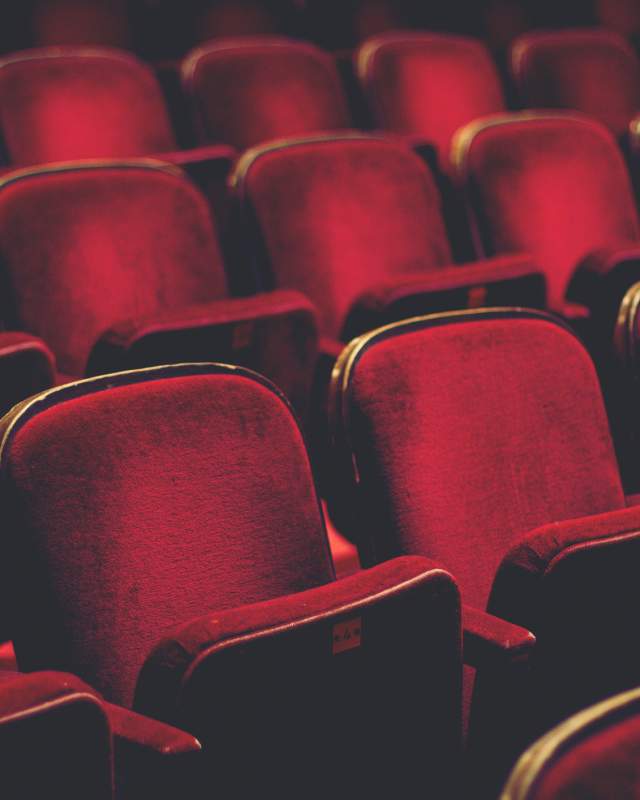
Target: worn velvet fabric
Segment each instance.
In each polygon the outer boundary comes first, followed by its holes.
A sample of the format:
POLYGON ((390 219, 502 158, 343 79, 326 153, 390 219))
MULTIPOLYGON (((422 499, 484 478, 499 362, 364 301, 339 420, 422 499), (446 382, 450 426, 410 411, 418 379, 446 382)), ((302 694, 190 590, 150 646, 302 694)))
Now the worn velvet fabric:
POLYGON ((307 589, 331 581, 333 570, 303 437, 284 401, 273 390, 234 368, 197 365, 161 368, 62 388, 17 420, 3 452, 3 505, 7 510, 10 575, 15 649, 21 669, 63 668, 74 671, 114 702, 130 705, 137 675, 146 655, 170 627, 200 615, 307 589))
POLYGON ((338 138, 302 141, 286 146, 265 147, 239 163, 235 183, 256 223, 257 234, 262 245, 266 270, 276 286, 294 288, 306 294, 318 308, 321 334, 339 337, 351 306, 372 285, 444 266, 453 260, 441 216, 439 195, 430 173, 418 157, 402 145, 381 139, 355 136, 351 138, 338 138))
POLYGON ((0 187, 0 257, 6 289, 3 313, 9 325, 41 336, 55 353, 60 371, 73 375, 82 375, 92 346, 107 329, 128 319, 185 307, 189 305, 226 296, 226 281, 221 256, 206 201, 184 177, 160 167, 115 164, 96 167, 73 167, 59 171, 44 171, 13 180, 0 187))
POLYGON ((109 48, 79 48, 67 47, 32 50, 10 56, 0 62, 0 129, 8 162, 15 166, 79 159, 142 156, 176 149, 176 144, 160 88, 150 68, 127 53, 109 48))
POLYGON ((593 250, 623 248, 638 241, 640 230, 630 181, 622 156, 612 135, 598 123, 580 115, 524 114, 494 119, 464 129, 457 145, 457 168, 465 183, 480 246, 489 254, 517 251, 528 252, 547 276, 551 308, 562 310, 567 289, 577 267, 593 250))
POLYGON ((580 111, 598 120, 609 128, 615 136, 621 136, 627 133, 630 121, 640 109, 640 60, 627 40, 616 33, 602 29, 577 29, 568 31, 532 32, 519 37, 513 44, 511 50, 511 70, 524 107, 573 109, 580 111))
POLYGON ((378 127, 398 133, 421 136, 436 147, 442 168, 448 169, 451 140, 457 128, 479 117, 502 111, 505 106, 500 79, 490 54, 482 43, 473 39, 443 34, 411 33, 390 33, 367 41, 358 49, 357 60, 359 77, 367 94, 375 123, 378 127))
POLYGON ((588 354, 572 334, 545 318, 487 316, 480 311, 458 323, 453 314, 446 325, 409 324, 365 347, 351 372, 346 391, 333 384, 343 401, 344 427, 355 455, 359 480, 351 524, 360 543, 370 540, 376 559, 400 553, 421 553, 446 565, 460 582, 465 603, 484 609, 496 571, 508 550, 528 531, 548 523, 624 508, 625 503, 596 373, 588 354))
POLYGON ((184 86, 190 98, 201 140, 205 142, 224 142, 241 150, 267 140, 349 127, 349 114, 336 66, 331 56, 309 44, 288 39, 263 37, 229 40, 200 47, 187 56, 182 67, 184 86))

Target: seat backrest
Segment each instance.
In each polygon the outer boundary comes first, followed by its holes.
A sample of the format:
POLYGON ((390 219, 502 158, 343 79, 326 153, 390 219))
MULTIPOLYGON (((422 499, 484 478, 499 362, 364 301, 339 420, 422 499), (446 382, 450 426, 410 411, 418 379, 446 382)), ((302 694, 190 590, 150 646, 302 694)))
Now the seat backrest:
POLYGON ((479 117, 503 111, 505 107, 503 94, 497 70, 487 49, 481 42, 470 38, 441 34, 399 32, 386 34, 364 43, 358 51, 356 63, 359 77, 368 97, 375 124, 379 127, 398 133, 423 136, 436 147, 443 167, 448 164, 452 136, 459 127, 479 117))
POLYGON ((624 498, 596 371, 585 349, 572 332, 551 317, 535 312, 490 309, 428 316, 392 325, 356 339, 343 353, 333 375, 331 409, 336 458, 335 480, 336 506, 361 547, 366 562, 402 553, 424 554, 444 564, 459 580, 465 602, 484 608, 497 567, 509 549, 527 532, 543 524, 624 507, 624 498))
POLYGON ((593 800, 607 800, 611 798, 631 798, 636 795, 640 774, 640 690, 634 689, 606 700, 567 719, 536 742, 525 752, 515 766, 501 794, 501 800, 561 800, 565 798, 589 798, 593 800))
POLYGON ((310 44, 289 39, 257 37, 214 42, 192 51, 185 59, 182 69, 184 87, 191 100, 197 128, 203 141, 221 141, 241 150, 267 140, 283 137, 290 137, 348 127, 349 119, 345 97, 333 58, 310 44))
POLYGON ((471 219, 476 229, 478 248, 488 254, 517 251, 530 253, 538 266, 546 273, 551 307, 560 309, 575 269, 587 255, 600 248, 615 248, 637 242, 640 232, 632 188, 623 158, 612 135, 597 122, 577 114, 524 113, 496 117, 470 124, 458 132, 453 148, 456 171, 465 185, 471 219))
POLYGON ((13 800, 30 800, 37 797, 63 797, 69 800, 85 800, 89 797, 99 800, 110 800, 113 796, 113 766, 110 728, 99 698, 90 688, 73 676, 49 672, 27 675, 3 675, 0 681, 0 754, 3 794, 13 800))
POLYGON ((511 71, 523 105, 529 107, 570 109, 582 112, 597 119, 610 129, 614 135, 621 136, 628 132, 629 123, 640 108, 640 60, 630 45, 623 37, 604 29, 575 29, 549 32, 530 32, 518 38, 511 47, 511 71))
POLYGON ((226 282, 223 265, 207 201, 179 171, 157 162, 136 161, 75 164, 14 173, 0 185, 0 263, 6 291, 2 292, 4 318, 8 327, 41 335, 55 353, 60 371, 69 375, 82 376, 93 344, 109 327, 132 318, 226 296, 226 282))
POLYGON ((163 367, 99 377, 49 391, 15 408, 3 421, 2 482, 10 550, 4 563, 11 564, 10 591, 19 591, 12 602, 15 650, 21 669, 60 668, 64 664, 114 702, 130 705, 138 673, 148 652, 171 627, 210 612, 221 611, 322 585, 335 577, 304 439, 287 402, 267 381, 240 368, 206 363, 163 367))
POLYGON ((439 194, 430 173, 422 161, 403 144, 365 135, 347 135, 279 143, 250 151, 239 162, 232 180, 255 224, 256 233, 273 282, 283 288, 296 288, 306 294, 318 308, 321 332, 326 335, 339 336, 352 303, 372 285, 404 274, 433 269, 451 262, 451 254, 441 215, 439 194))
POLYGON ((60 47, 26 51, 9 56, 0 62, 0 108, 1 132, 6 158, 14 167, 85 158, 136 157, 175 150, 176 144, 160 88, 150 68, 127 53, 107 48, 60 47))
POLYGON ((131 46, 131 33, 127 11, 127 0, 26 0, 25 5, 30 6, 28 13, 31 38, 36 46, 68 45, 101 45, 127 48, 131 46))

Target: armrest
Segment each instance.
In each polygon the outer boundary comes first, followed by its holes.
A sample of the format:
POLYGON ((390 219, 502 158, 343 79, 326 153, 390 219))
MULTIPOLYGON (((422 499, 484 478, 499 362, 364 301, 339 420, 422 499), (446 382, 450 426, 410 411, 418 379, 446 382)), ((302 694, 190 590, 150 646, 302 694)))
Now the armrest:
POLYGON ((152 797, 158 800, 187 796, 196 796, 194 791, 201 779, 201 744, 195 737, 171 726, 109 703, 103 703, 113 737, 114 770, 116 778, 116 795, 124 800, 146 797, 152 797))
POLYGON ((88 362, 87 374, 100 374, 116 370, 167 363, 167 357, 179 361, 200 360, 233 360, 246 354, 264 332, 264 325, 275 319, 291 318, 305 329, 307 338, 315 339, 315 310, 310 302, 299 292, 281 290, 255 295, 251 297, 217 300, 180 309, 174 309, 124 321, 105 332, 94 347, 88 362))
POLYGON ((0 332, 0 414, 5 413, 16 403, 31 395, 54 386, 56 372, 54 355, 42 340, 33 336, 19 332, 0 332))
POLYGON ((110 703, 103 703, 110 724, 116 749, 150 753, 160 757, 178 757, 199 752, 202 748, 200 743, 196 738, 185 732, 162 722, 141 715, 137 713, 110 703))
POLYGON ((447 266, 395 278, 372 287, 354 303, 348 316, 342 339, 348 340, 364 331, 407 317, 436 312, 482 306, 523 306, 544 308, 546 303, 546 283, 544 275, 533 263, 528 255, 515 254, 494 257, 469 264, 447 266))
POLYGON ((475 608, 464 605, 463 610, 463 656, 465 664, 481 669, 520 663, 528 661, 534 650, 536 642, 535 636, 530 631, 475 608))
POLYGON ((218 164, 228 170, 236 157, 236 151, 232 147, 220 144, 221 145, 210 145, 202 146, 181 150, 156 154, 153 157, 186 169, 191 166, 209 164, 218 164))
POLYGON ((585 257, 576 269, 567 291, 567 299, 582 304, 588 308, 597 325, 602 329, 606 327, 606 336, 612 334, 615 320, 624 295, 631 286, 640 280, 640 245, 628 245, 621 247, 596 250, 585 257))
MULTIPOLYGON (((256 671, 261 672, 260 646, 267 642, 277 648, 285 637, 284 661, 290 661, 291 637, 300 635, 300 655, 307 654, 318 665, 345 651, 360 648, 362 634, 375 637, 376 625, 367 625, 367 617, 379 613, 380 605, 404 597, 422 598, 418 602, 422 613, 425 597, 429 610, 430 600, 441 607, 443 618, 438 618, 438 625, 446 627, 445 615, 454 641, 459 641, 459 596, 457 587, 449 573, 423 557, 412 556, 397 558, 372 568, 304 592, 201 617, 174 629, 149 655, 139 675, 134 706, 142 712, 164 720, 183 719, 186 712, 180 703, 187 693, 185 686, 214 658, 235 653, 236 667, 254 655, 256 671)), ((427 631, 428 626, 427 614, 410 615, 407 607, 402 607, 404 612, 397 624, 414 626, 415 630, 427 631)), ((227 691, 226 681, 222 680, 219 691, 227 691)), ((247 675, 246 666, 239 674, 247 675)))

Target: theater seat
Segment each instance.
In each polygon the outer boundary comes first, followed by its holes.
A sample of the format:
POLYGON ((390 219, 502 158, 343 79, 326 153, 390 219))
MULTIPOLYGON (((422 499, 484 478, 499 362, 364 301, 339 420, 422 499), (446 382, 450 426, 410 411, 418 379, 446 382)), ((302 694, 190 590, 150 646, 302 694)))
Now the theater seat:
POLYGON ((185 59, 182 66, 183 85, 194 111, 194 123, 202 143, 223 142, 241 151, 264 141, 281 137, 289 137, 349 127, 349 114, 340 79, 333 57, 308 43, 285 38, 255 37, 211 42, 191 52, 185 59))
POLYGON ((612 798, 635 798, 640 780, 640 690, 635 689, 606 700, 571 717, 546 734, 526 751, 515 766, 501 795, 501 800, 601 800, 612 798))
POLYGON ((541 312, 503 309, 477 310, 414 318, 362 336, 347 346, 334 370, 330 408, 334 447, 332 494, 329 507, 343 532, 358 544, 363 566, 406 554, 421 554, 444 564, 459 580, 464 603, 531 631, 538 640, 526 666, 488 675, 480 664, 471 713, 470 759, 484 780, 502 778, 519 749, 568 714, 606 696, 638 684, 640 658, 633 627, 640 596, 637 574, 640 558, 640 509, 624 496, 595 367, 576 335, 560 321, 541 312))
POLYGON ((180 731, 104 702, 94 690, 74 676, 55 672, 24 674, 1 672, 0 677, 0 756, 3 796, 16 800, 31 800, 43 797, 63 797, 67 800, 113 800, 131 800, 135 797, 151 796, 168 799, 180 785, 185 799, 195 797, 195 786, 189 781, 201 750, 200 744, 192 737, 180 731))
POLYGON ((478 117, 503 111, 505 104, 498 72, 486 47, 476 39, 444 34, 393 32, 370 39, 361 46, 356 55, 357 72, 368 101, 375 126, 388 131, 423 139, 435 147, 441 168, 449 170, 451 141, 456 129, 478 117))
POLYGON ((342 798, 396 791, 406 798, 419 786, 431 786, 434 797, 454 797, 460 766, 460 613, 458 589, 448 573, 424 558, 402 558, 336 582, 304 439, 287 402, 267 380, 240 368, 213 364, 182 364, 95 378, 48 391, 22 404, 2 420, 0 464, 9 593, 16 655, 21 669, 29 671, 53 667, 74 672, 108 699, 185 728, 202 741, 207 770, 199 776, 201 788, 224 787, 226 796, 332 796, 342 798))
POLYGON ((624 142, 629 134, 629 123, 640 111, 640 60, 630 44, 622 36, 604 29, 576 29, 556 31, 529 32, 516 39, 511 48, 511 73, 524 107, 570 109, 582 112, 600 121, 617 137, 624 142))
POLYGON ((362 331, 414 313, 495 302, 545 304, 541 277, 528 259, 514 256, 467 265, 454 265, 440 212, 440 198, 430 173, 421 160, 401 143, 374 136, 347 134, 273 143, 250 151, 239 160, 231 181, 246 210, 247 219, 252 223, 263 279, 271 285, 302 290, 318 308, 321 335, 347 341, 362 331))
POLYGON ((616 314, 626 289, 637 280, 640 273, 640 228, 630 180, 621 154, 611 134, 604 127, 584 115, 564 113, 522 112, 485 119, 467 126, 457 133, 453 148, 455 168, 465 190, 478 253, 490 256, 515 250, 529 253, 534 263, 545 273, 548 283, 550 308, 578 324, 582 332, 609 346, 616 314))
POLYGON ((209 188, 213 199, 217 199, 235 153, 228 146, 216 145, 179 151, 159 85, 151 69, 127 52, 109 48, 55 47, 24 51, 0 59, 0 104, 2 108, 0 127, 5 163, 15 167, 82 159, 156 156, 180 166, 203 188, 209 188))
POLYGON ((240 298, 229 298, 227 277, 209 209, 204 198, 175 167, 145 160, 126 162, 106 160, 95 164, 80 162, 12 173, 0 183, 0 253, 8 289, 2 306, 7 328, 40 336, 55 354, 59 381, 126 368, 190 359, 205 360, 215 357, 248 364, 270 375, 289 395, 300 413, 304 414, 315 361, 316 343, 315 314, 310 302, 295 292, 275 292, 240 298))

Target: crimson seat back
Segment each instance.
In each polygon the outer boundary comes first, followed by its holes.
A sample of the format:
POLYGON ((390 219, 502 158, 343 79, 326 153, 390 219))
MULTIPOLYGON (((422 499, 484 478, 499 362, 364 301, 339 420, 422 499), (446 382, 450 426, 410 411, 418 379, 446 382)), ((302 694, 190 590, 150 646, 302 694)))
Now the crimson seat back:
POLYGON ((207 202, 179 171, 158 162, 129 162, 86 163, 14 174, 0 187, 0 258, 6 287, 4 315, 9 327, 38 334, 53 348, 60 372, 70 375, 83 375, 92 346, 107 329, 128 319, 227 296, 224 268, 207 202))
POLYGON ((617 136, 628 134, 629 124, 640 108, 640 61, 631 46, 623 37, 604 29, 575 29, 565 31, 531 32, 518 38, 511 47, 511 71, 523 104, 528 107, 572 109, 596 118, 617 136))
POLYGON ((150 68, 127 53, 107 48, 60 47, 26 51, 9 56, 0 62, 0 83, 1 131, 6 157, 13 166, 26 166, 41 163, 90 158, 131 157, 175 150, 176 144, 160 88, 150 68))
POLYGON ((357 67, 360 79, 367 94, 376 126, 396 133, 415 135, 425 138, 436 147, 442 166, 448 166, 452 136, 459 127, 479 117, 505 110, 504 98, 497 70, 487 49, 480 41, 469 38, 442 34, 396 32, 373 38, 363 44, 357 53, 357 67))
POLYGON ((355 340, 344 353, 334 374, 332 408, 337 454, 342 470, 335 484, 344 487, 340 504, 368 563, 403 553, 421 553, 442 562, 459 578, 465 601, 484 609, 498 565, 525 532, 549 523, 622 508, 625 502, 595 368, 583 346, 572 333, 549 317, 532 312, 489 310, 435 315, 389 326, 355 340))
POLYGON ((5 796, 14 800, 30 800, 37 797, 63 797, 69 800, 85 800, 89 797, 99 800, 110 800, 113 796, 113 772, 110 728, 99 698, 83 683, 70 675, 45 672, 31 675, 5 674, 0 680, 0 763, 2 767, 2 789, 5 796))
POLYGON ((424 782, 439 797, 455 796, 460 746, 460 609, 458 588, 449 574, 424 559, 408 558, 335 582, 322 515, 302 434, 284 398, 260 376, 225 365, 193 364, 111 375, 52 390, 18 406, 3 422, 2 497, 11 544, 11 585, 15 650, 22 669, 64 663, 111 698, 152 716, 181 724, 202 740, 207 767, 199 786, 223 786, 228 796, 247 797, 262 789, 281 797, 322 796, 353 797, 360 787, 369 796, 398 788, 404 797, 424 782))
POLYGON ((333 571, 303 437, 285 401, 269 386, 239 368, 199 364, 151 369, 92 379, 38 395, 4 419, 5 443, 2 460, 12 554, 9 559, 18 574, 14 640, 20 668, 31 670, 65 664, 111 700, 129 706, 144 656, 171 626, 200 615, 307 589, 332 580, 333 571))
POLYGON ((191 100, 201 138, 205 142, 222 141, 241 150, 267 140, 349 127, 349 117, 345 99, 336 66, 331 56, 306 43, 289 39, 261 37, 212 42, 191 52, 184 61, 182 70, 185 89, 191 100))
POLYGON ((379 138, 355 135, 280 143, 251 151, 238 163, 233 181, 255 226, 267 272, 276 286, 298 289, 307 295, 318 309, 321 333, 335 337, 340 335, 352 304, 372 285, 407 274, 431 270, 451 263, 452 257, 440 211, 440 198, 430 173, 418 157, 402 145, 379 138))
POLYGON ((99 45, 114 46, 126 48, 131 46, 131 33, 127 11, 127 0, 27 0, 31 39, 37 46, 66 45, 99 45))
POLYGON ((606 700, 571 717, 549 732, 529 748, 515 766, 501 795, 501 800, 561 800, 565 798, 589 798, 593 800, 607 800, 611 798, 632 798, 636 796, 640 776, 638 768, 640 761, 640 691, 635 689, 606 700))
POLYGON ((574 272, 584 258, 594 251, 637 244, 640 232, 630 180, 621 154, 611 134, 598 123, 580 115, 560 114, 555 115, 524 112, 472 123, 459 131, 454 144, 454 157, 458 173, 466 188, 471 218, 476 230, 478 248, 488 254, 512 251, 528 252, 547 277, 551 308, 561 309, 574 272))

